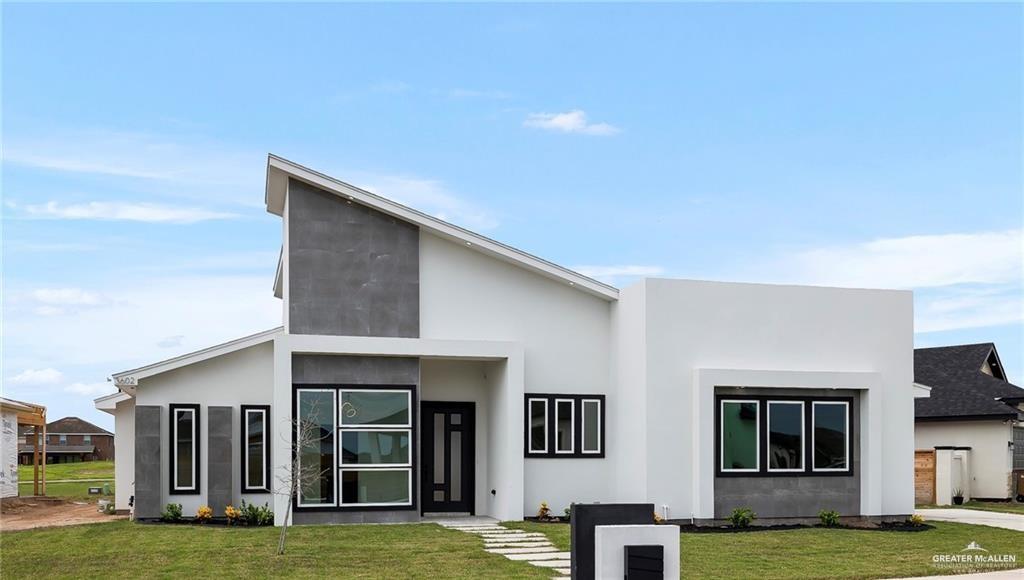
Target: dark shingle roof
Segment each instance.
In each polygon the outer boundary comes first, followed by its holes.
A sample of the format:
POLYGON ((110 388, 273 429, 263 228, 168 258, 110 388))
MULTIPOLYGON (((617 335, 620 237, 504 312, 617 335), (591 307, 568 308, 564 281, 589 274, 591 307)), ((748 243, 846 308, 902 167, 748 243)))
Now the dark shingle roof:
MULTIPOLYGON (((70 454, 93 453, 96 446, 88 445, 47 445, 46 450, 47 454, 70 454)), ((18 453, 31 453, 35 450, 31 444, 22 444, 18 446, 18 453)), ((40 451, 43 449, 40 446, 40 451)))
MULTIPOLYGON (((77 417, 66 417, 47 424, 46 429, 47 434, 82 434, 113 435, 112 433, 77 417)), ((30 427, 23 432, 19 429, 19 434, 30 433, 34 432, 34 428, 30 427)))
MULTIPOLYGON (((998 399, 1024 399, 1024 390, 1004 380, 987 374, 981 371, 985 362, 999 360, 993 343, 977 344, 915 349, 914 356, 915 382, 932 388, 929 398, 915 398, 915 418, 920 419, 963 418, 1017 418, 1020 413, 1011 405, 998 399)), ((1001 376, 1002 370, 996 369, 1001 376)))

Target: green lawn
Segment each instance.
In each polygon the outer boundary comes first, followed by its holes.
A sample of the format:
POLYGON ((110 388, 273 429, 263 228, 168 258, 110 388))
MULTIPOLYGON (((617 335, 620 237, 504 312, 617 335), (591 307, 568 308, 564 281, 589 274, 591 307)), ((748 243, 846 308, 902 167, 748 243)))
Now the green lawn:
MULTIPOLYGON (((46 466, 46 495, 52 497, 59 497, 76 500, 95 500, 105 496, 88 495, 88 487, 102 487, 105 483, 109 484, 112 495, 114 488, 114 461, 93 461, 85 462, 58 464, 50 464, 46 466), (56 482, 61 480, 76 480, 68 482, 56 482)), ((26 496, 33 494, 33 466, 19 465, 19 495, 26 496)))
MULTIPOLYGON (((52 464, 46 465, 46 477, 48 481, 59 480, 106 479, 114 480, 114 461, 92 461, 87 462, 52 464)), ((19 465, 19 481, 32 483, 33 475, 33 465, 19 465)))
POLYGON ((259 577, 325 578, 330 577, 361 578, 551 578, 552 572, 484 552, 480 538, 432 524, 325 526, 301 526, 290 529, 287 554, 278 558, 275 554, 279 528, 240 528, 138 524, 120 520, 110 523, 2 533, 3 556, 0 560, 0 578, 127 578, 150 577, 224 578, 259 577))
MULTIPOLYGON (((920 532, 892 532, 861 530, 815 528, 730 534, 726 533, 680 534, 681 574, 687 578, 865 578, 898 577, 945 574, 950 572, 932 567, 932 556, 936 554, 956 554, 973 540, 993 554, 1015 554, 1019 566, 1024 566, 1024 533, 990 527, 940 522, 932 522, 936 529, 920 532)), ((569 527, 565 524, 539 524, 531 522, 505 522, 507 526, 545 533, 560 549, 569 550, 569 527)))

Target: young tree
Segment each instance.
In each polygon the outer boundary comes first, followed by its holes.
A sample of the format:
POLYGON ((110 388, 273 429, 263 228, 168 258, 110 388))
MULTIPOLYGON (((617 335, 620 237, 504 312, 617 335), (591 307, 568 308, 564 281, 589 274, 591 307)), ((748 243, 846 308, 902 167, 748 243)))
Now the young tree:
MULTIPOLYGON (((287 532, 291 515, 300 490, 309 486, 318 485, 325 474, 333 470, 332 466, 322 467, 319 460, 305 464, 301 460, 303 452, 313 449, 319 451, 324 441, 337 436, 336 430, 326 430, 321 427, 321 422, 314 419, 320 417, 321 408, 318 401, 314 401, 309 406, 299 409, 299 416, 289 422, 292 435, 290 464, 286 474, 278 476, 277 494, 287 494, 288 502, 279 539, 277 554, 282 555, 285 550, 287 532)), ((344 403, 340 409, 346 417, 356 416, 356 409, 349 403, 344 403)), ((329 423, 333 425, 337 419, 332 417, 329 423)), ((322 409, 330 414, 332 409, 322 409)))

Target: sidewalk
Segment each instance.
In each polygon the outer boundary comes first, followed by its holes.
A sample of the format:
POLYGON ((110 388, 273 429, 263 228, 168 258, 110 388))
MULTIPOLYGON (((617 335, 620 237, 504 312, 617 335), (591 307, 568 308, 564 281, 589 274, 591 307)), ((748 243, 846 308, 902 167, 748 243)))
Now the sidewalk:
POLYGON ((919 509, 914 511, 928 520, 940 521, 989 526, 1024 532, 1024 515, 967 509, 939 509, 919 509))

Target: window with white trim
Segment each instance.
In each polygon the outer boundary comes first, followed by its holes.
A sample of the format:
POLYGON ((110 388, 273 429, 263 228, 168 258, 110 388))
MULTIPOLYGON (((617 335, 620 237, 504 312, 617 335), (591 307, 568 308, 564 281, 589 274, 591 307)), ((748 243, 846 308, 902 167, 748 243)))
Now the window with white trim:
POLYGON ((813 401, 812 406, 812 424, 813 472, 843 472, 848 470, 850 465, 849 452, 849 403, 845 401, 813 401))
POLYGON ((170 465, 170 494, 198 494, 200 477, 199 446, 199 422, 200 406, 196 404, 171 404, 169 408, 170 412, 170 451, 169 455, 170 465))
POLYGON ((371 389, 341 388, 339 394, 341 403, 339 409, 340 467, 340 505, 345 507, 396 506, 411 506, 413 496, 412 391, 408 389, 371 389))
POLYGON ((270 406, 241 405, 241 419, 242 431, 241 435, 242 447, 241 476, 243 492, 253 493, 270 492, 270 419, 270 406))
POLYGON ((756 400, 736 400, 720 400, 720 468, 722 472, 758 472, 760 467, 760 402, 756 400))
POLYGON ((319 507, 336 505, 335 480, 336 390, 332 388, 297 388, 296 397, 297 417, 295 431, 295 439, 299 482, 297 503, 298 507, 319 507))
POLYGON ((569 458, 604 457, 604 445, 605 427, 604 406, 605 396, 599 395, 544 394, 529 394, 525 395, 525 418, 524 453, 526 457, 569 458))

